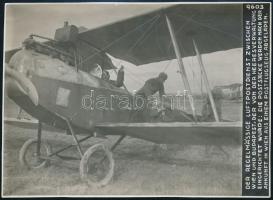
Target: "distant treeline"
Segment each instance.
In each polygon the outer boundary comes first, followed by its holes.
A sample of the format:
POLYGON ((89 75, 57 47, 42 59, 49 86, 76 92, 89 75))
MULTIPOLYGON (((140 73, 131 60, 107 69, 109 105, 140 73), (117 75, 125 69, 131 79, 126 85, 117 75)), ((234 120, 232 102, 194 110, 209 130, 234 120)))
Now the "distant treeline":
MULTIPOLYGON (((223 99, 230 100, 241 100, 243 96, 243 85, 240 83, 235 83, 233 84, 221 86, 216 86, 212 89, 217 89, 221 91, 223 99)), ((199 100, 206 98, 207 94, 205 90, 204 93, 196 93, 192 94, 195 99, 201 99, 199 100)), ((171 94, 166 94, 169 95, 178 95, 174 93, 169 93, 171 94)))

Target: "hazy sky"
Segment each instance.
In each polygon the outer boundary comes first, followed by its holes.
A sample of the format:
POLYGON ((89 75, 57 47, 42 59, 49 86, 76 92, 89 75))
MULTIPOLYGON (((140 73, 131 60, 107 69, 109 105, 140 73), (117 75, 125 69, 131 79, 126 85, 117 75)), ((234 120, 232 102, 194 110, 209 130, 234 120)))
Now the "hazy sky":
POLYGON ((83 26, 89 29, 97 27, 114 22, 148 12, 152 10, 159 9, 165 5, 157 4, 149 4, 145 5, 141 4, 130 5, 122 4, 88 4, 79 3, 75 4, 15 4, 17 5, 9 4, 6 8, 6 33, 12 33, 7 35, 6 40, 6 50, 20 46, 22 40, 26 38, 29 34, 34 33, 40 35, 51 37, 54 37, 55 30, 63 26, 64 21, 69 21, 69 23, 78 26, 83 26))
MULTIPOLYGON (((22 41, 32 33, 53 38, 56 29, 63 26, 64 21, 69 21, 69 23, 78 26, 83 26, 89 29, 97 27, 148 12, 168 5, 156 4, 136 4, 132 5, 120 4, 88 4, 78 3, 76 4, 15 4, 10 4, 6 6, 5 49, 8 50, 21 46, 22 41)), ((220 85, 224 85, 242 82, 242 49, 233 49, 231 50, 218 52, 202 55, 204 63, 211 86, 220 85)), ((149 64, 144 66, 135 66, 124 61, 122 63, 118 61, 115 63, 124 65, 126 75, 125 82, 130 90, 137 89, 142 86, 147 79, 151 77, 157 76, 160 72, 165 70, 169 77, 166 82, 165 87, 167 92, 174 92, 178 90, 183 90, 183 83, 180 76, 177 72, 178 68, 176 60, 172 60, 170 65, 166 69, 166 65, 171 61, 166 61, 158 63, 149 64)), ((200 86, 200 69, 197 61, 195 57, 188 57, 183 59, 193 92, 198 93, 201 91, 200 86)))

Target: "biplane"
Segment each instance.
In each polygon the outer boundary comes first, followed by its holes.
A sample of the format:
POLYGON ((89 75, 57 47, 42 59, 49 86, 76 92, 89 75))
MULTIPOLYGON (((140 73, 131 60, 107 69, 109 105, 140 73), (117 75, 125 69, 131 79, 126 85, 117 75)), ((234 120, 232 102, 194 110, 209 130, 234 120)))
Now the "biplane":
POLYGON ((55 157, 80 160, 80 177, 92 185, 103 186, 110 182, 114 172, 114 161, 112 152, 126 136, 138 138, 161 144, 226 145, 241 145, 241 123, 229 121, 220 120, 215 107, 213 96, 206 75, 201 55, 208 53, 241 47, 241 28, 242 14, 241 5, 227 4, 186 4, 182 5, 175 5, 162 9, 86 31, 79 31, 78 27, 65 23, 64 27, 56 30, 54 39, 32 34, 23 43, 22 47, 5 53, 5 89, 10 99, 38 121, 8 119, 4 122, 28 128, 37 127, 37 137, 26 141, 20 151, 20 160, 21 164, 31 169, 45 166, 55 157), (99 98, 103 95, 109 96, 114 95, 126 97, 130 100, 135 96, 124 87, 119 88, 89 73, 93 69, 98 65, 104 70, 116 69, 109 55, 136 65, 140 65, 167 60, 176 59, 184 86, 187 91, 192 113, 184 113, 179 121, 169 121, 159 120, 155 122, 148 117, 140 120, 133 117, 135 112, 130 106, 123 109, 117 109, 118 98, 112 101, 111 109, 98 109, 90 99, 99 98), (214 121, 208 122, 200 121, 195 109, 194 101, 182 58, 188 56, 196 56, 203 74, 214 116, 214 121), (41 139, 43 126, 65 130, 73 140, 72 144, 53 152, 48 144, 41 139), (120 136, 110 149, 100 143, 96 144, 84 151, 80 143, 92 137, 106 137, 110 135, 120 136), (80 156, 75 158, 60 155, 66 150, 75 146, 80 156), (181 54, 180 46, 187 50, 181 54))

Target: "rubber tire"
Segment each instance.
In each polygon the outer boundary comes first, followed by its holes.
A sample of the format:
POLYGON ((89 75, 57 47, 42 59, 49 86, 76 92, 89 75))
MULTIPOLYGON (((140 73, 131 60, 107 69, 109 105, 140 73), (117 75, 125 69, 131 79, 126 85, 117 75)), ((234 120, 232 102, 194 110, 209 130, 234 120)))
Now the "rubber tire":
MULTIPOLYGON (((27 152, 29 147, 35 143, 39 142, 36 140, 38 139, 32 138, 28 140, 23 144, 23 145, 20 150, 19 155, 19 160, 21 165, 27 167, 29 169, 38 169, 47 166, 49 164, 49 160, 47 160, 43 161, 40 165, 36 166, 33 166, 29 165, 25 159, 25 156, 27 152)), ((43 142, 42 141, 41 146, 44 145, 46 147, 47 155, 51 154, 51 148, 47 143, 43 142)))
POLYGON ((89 186, 102 187, 106 185, 112 180, 114 173, 114 161, 113 157, 112 152, 107 149, 103 144, 96 144, 92 146, 84 153, 84 154, 80 162, 80 176, 82 180, 87 182, 89 186), (110 163, 110 167, 109 171, 105 177, 101 180, 97 182, 95 182, 89 179, 88 178, 87 166, 89 158, 91 157, 93 153, 97 151, 98 149, 102 149, 105 151, 107 158, 108 159, 110 163))

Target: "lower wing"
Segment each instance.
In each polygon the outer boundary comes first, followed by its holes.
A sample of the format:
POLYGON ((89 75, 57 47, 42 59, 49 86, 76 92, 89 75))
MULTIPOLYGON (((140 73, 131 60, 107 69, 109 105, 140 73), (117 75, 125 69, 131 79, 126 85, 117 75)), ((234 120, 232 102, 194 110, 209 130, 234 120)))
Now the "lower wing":
POLYGON ((194 145, 235 145, 233 146, 241 145, 242 126, 241 122, 200 122, 196 123, 192 122, 162 122, 164 123, 103 123, 96 126, 97 131, 105 135, 125 135, 146 140, 157 143, 175 144, 194 145))

